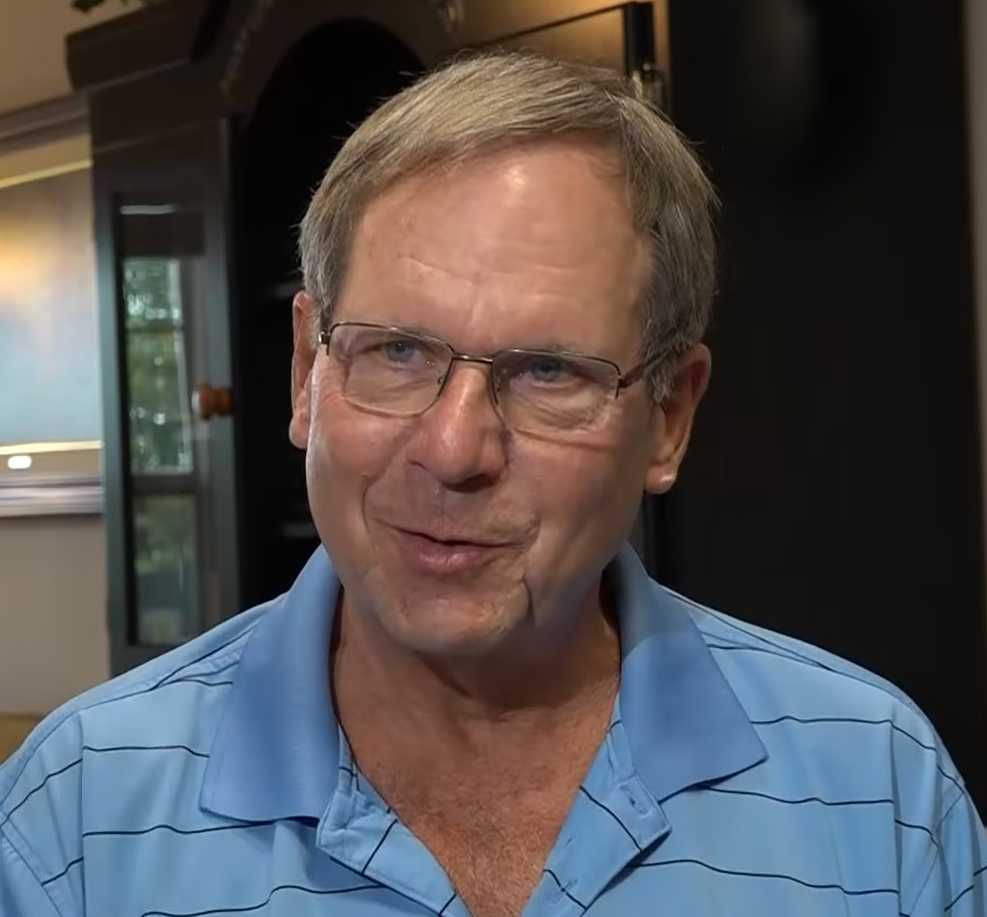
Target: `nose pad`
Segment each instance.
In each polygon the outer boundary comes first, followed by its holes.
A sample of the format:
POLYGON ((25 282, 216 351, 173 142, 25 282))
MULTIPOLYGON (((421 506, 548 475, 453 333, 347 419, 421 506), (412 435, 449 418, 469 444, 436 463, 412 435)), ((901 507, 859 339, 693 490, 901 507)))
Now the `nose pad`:
POLYGON ((479 368, 486 370, 488 396, 495 408, 499 410, 499 382, 494 377, 493 361, 489 358, 463 355, 456 355, 445 372, 438 380, 438 392, 436 396, 436 402, 442 395, 453 374, 457 363, 473 364, 479 368))
POLYGON ((439 402, 446 390, 454 372, 457 361, 453 360, 442 374, 437 378, 437 389, 433 404, 439 402))
POLYGON ((487 368, 488 380, 488 390, 491 401, 495 409, 499 415, 501 408, 501 392, 503 384, 503 379, 495 371, 495 367, 492 362, 487 368))

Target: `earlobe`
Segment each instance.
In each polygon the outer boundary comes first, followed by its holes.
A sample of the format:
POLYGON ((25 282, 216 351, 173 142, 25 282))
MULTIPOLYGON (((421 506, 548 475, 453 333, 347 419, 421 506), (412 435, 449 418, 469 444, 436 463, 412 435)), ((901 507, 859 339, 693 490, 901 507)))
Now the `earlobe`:
POLYGON ((677 365, 670 394, 656 413, 653 423, 651 460, 645 477, 645 489, 648 493, 658 495, 668 492, 675 483, 688 446, 696 411, 708 385, 711 369, 711 357, 707 346, 700 344, 682 356, 677 365))
POLYGON ((669 491, 676 481, 678 471, 681 446, 675 427, 675 414, 670 418, 666 415, 665 408, 656 406, 654 410, 655 414, 652 420, 650 459, 645 478, 644 491, 651 495, 660 495, 669 491))
POLYGON ((659 495, 667 493, 675 483, 678 474, 674 471, 664 470, 658 469, 654 475, 649 474, 646 484, 645 489, 648 494, 655 495, 659 495))
POLYGON ((308 402, 310 389, 307 385, 304 390, 294 398, 292 414, 289 424, 289 441, 297 448, 304 451, 307 447, 310 424, 310 412, 308 402))
POLYGON ((304 450, 307 446, 310 422, 311 382, 316 353, 314 328, 317 306, 311 296, 303 291, 296 294, 293 303, 293 352, 291 372, 292 417, 289 426, 289 439, 295 447, 304 450))

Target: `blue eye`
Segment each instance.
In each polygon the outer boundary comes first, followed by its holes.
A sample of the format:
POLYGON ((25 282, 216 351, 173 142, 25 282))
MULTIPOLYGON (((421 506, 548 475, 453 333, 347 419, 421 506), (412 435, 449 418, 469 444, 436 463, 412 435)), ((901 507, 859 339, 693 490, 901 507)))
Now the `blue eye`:
POLYGON ((416 342, 406 339, 396 339, 382 343, 380 348, 384 356, 389 360, 396 363, 408 363, 420 353, 420 347, 416 342))
POLYGON ((551 357, 546 355, 540 355, 530 359, 525 369, 526 374, 530 376, 534 382, 546 384, 555 383, 571 379, 572 375, 571 368, 565 360, 551 357))

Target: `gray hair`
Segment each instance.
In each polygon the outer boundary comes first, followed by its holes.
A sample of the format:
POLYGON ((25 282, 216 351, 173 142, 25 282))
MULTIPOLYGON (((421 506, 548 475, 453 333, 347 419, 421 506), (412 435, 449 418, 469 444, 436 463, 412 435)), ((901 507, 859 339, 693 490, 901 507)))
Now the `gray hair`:
POLYGON ((569 137, 590 140, 615 153, 627 188, 636 230, 651 237, 651 270, 641 301, 643 305, 643 360, 657 359, 649 380, 652 395, 659 401, 668 394, 675 357, 701 341, 709 321, 716 286, 715 193, 694 153, 673 126, 642 98, 635 84, 615 71, 523 53, 494 52, 459 58, 432 72, 382 104, 351 135, 332 162, 311 201, 300 227, 299 252, 305 288, 318 304, 320 322, 329 322, 339 294, 355 228, 367 203, 403 177, 439 171, 475 157, 511 146, 569 137))

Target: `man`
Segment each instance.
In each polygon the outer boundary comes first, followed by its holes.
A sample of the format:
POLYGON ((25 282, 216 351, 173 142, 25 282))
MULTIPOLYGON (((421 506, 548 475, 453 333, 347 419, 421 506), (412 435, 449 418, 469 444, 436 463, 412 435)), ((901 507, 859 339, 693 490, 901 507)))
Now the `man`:
POLYGON ((651 582, 625 542, 643 491, 664 492, 675 480, 711 370, 703 337, 714 289, 713 194, 687 146, 618 74, 526 56, 492 55, 452 63, 385 104, 356 131, 329 169, 302 224, 300 248, 306 290, 295 298, 291 441, 306 450, 310 506, 323 543, 288 594, 85 696, 49 717, 0 773, 0 913, 5 917, 201 915, 581 915, 742 915, 968 917, 987 914, 987 846, 979 816, 931 725, 909 700, 878 678, 817 650, 703 609, 651 582))

